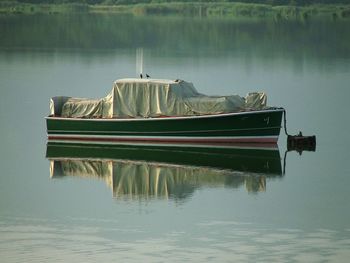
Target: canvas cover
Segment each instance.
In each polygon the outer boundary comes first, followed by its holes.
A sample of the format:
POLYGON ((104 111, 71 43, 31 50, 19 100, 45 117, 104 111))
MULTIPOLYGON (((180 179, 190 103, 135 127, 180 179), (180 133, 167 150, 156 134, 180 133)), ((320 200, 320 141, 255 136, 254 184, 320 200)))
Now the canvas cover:
MULTIPOLYGON (((63 104, 61 111, 57 110, 55 106, 50 107, 52 115, 60 115, 63 117, 88 118, 123 118, 146 117, 173 116, 184 116, 214 114, 261 109, 266 107, 266 95, 260 92, 250 93, 245 97, 241 97, 237 95, 225 96, 208 96, 197 92, 192 83, 181 80, 133 79, 122 79, 114 82, 111 92, 105 97, 97 100, 89 99, 81 99, 62 97, 59 98, 67 98, 63 104)), ((56 101, 61 102, 65 100, 57 98, 56 96, 56 101)))
POLYGON ((90 99, 74 98, 70 98, 64 103, 62 111, 62 117, 84 118, 99 118, 103 117, 103 112, 104 100, 102 99, 90 99))
POLYGON ((55 116, 61 116, 62 114, 62 110, 63 106, 67 101, 70 97, 62 96, 55 96, 57 97, 52 97, 50 100, 50 115, 55 116))

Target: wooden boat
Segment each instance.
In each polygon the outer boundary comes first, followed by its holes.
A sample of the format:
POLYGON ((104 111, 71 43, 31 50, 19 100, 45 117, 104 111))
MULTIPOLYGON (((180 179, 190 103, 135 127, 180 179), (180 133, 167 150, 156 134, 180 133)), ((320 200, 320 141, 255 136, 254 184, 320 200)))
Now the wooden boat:
POLYGON ((247 101, 253 99, 234 96, 225 96, 217 97, 204 95, 197 92, 191 84, 183 81, 123 79, 115 82, 112 92, 106 97, 100 100, 72 99, 68 97, 56 97, 52 99, 51 114, 46 118, 48 139, 49 141, 69 143, 88 143, 101 144, 127 142, 145 144, 210 143, 228 143, 232 142, 245 143, 277 143, 280 130, 284 108, 267 107, 265 95, 254 93, 254 104, 247 105, 247 101), (63 114, 65 107, 70 110, 70 114, 63 114), (256 106, 256 99, 263 100, 256 106))

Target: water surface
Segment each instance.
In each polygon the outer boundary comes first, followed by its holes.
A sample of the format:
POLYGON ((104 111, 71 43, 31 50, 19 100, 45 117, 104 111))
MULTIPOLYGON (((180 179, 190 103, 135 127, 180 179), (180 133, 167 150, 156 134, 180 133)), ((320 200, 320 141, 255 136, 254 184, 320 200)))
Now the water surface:
MULTIPOLYGON (((34 15, 30 16, 0 16, 0 117, 1 123, 0 178, 0 253, 2 262, 86 262, 143 261, 245 262, 264 261, 345 262, 350 255, 350 211, 348 151, 349 145, 348 132, 350 128, 347 111, 350 77, 350 23, 346 20, 273 21, 269 20, 202 19, 167 17, 141 17, 102 15, 34 15), (46 157, 46 130, 44 118, 49 113, 49 98, 58 95, 96 98, 105 96, 110 90, 115 79, 136 76, 136 51, 139 47, 144 49, 144 71, 156 78, 184 79, 192 82, 200 92, 208 94, 244 94, 257 90, 267 92, 269 105, 286 107, 289 133, 296 133, 301 130, 308 135, 317 134, 317 152, 287 153, 285 175, 280 172, 273 176, 266 170, 253 171, 240 168, 230 177, 214 177, 208 172, 201 171, 188 181, 183 179, 182 169, 174 187, 175 194, 156 195, 154 191, 147 196, 125 191, 126 195, 117 195, 107 180, 95 177, 67 176, 57 179, 50 177, 50 162, 46 157)), ((287 138, 282 132, 277 150, 282 170, 287 138)), ((131 175, 136 177, 146 175, 139 166, 131 175)), ((190 164, 198 155, 185 160, 190 164)), ((132 185, 143 185, 137 180, 132 185)), ((263 153, 259 158, 267 158, 263 153)))

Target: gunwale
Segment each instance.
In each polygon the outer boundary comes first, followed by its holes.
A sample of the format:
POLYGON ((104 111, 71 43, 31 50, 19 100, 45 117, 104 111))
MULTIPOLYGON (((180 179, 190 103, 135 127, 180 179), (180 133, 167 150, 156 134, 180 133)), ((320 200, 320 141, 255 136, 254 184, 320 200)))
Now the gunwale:
POLYGON ((286 111, 282 108, 269 108, 269 109, 245 111, 235 112, 216 114, 196 115, 188 116, 167 116, 144 118, 89 118, 71 118, 55 116, 48 116, 44 118, 47 119, 59 120, 78 121, 110 121, 114 122, 125 121, 150 121, 173 120, 194 119, 207 118, 211 118, 229 116, 236 116, 249 114, 266 113, 274 112, 279 111, 281 112, 286 111))

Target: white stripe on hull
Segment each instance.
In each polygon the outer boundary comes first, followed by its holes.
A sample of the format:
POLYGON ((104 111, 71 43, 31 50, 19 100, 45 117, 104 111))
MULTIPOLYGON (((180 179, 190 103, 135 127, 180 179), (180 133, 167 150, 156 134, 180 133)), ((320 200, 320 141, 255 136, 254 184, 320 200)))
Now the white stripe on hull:
MULTIPOLYGON (((275 143, 195 143, 197 144, 189 143, 176 143, 154 142, 112 142, 107 145, 113 145, 118 146, 116 145, 131 146, 145 146, 168 147, 179 147, 177 148, 186 147, 195 148, 216 149, 214 148, 223 149, 238 149, 261 150, 278 150, 278 145, 275 143)), ((82 145, 94 145, 97 147, 101 146, 106 145, 106 143, 97 141, 76 141, 54 140, 50 140, 49 143, 58 143, 71 144, 76 143, 82 145)), ((81 147, 79 146, 71 146, 74 147, 81 147)))
POLYGON ((277 143, 278 136, 236 136, 232 137, 228 136, 206 137, 192 136, 166 136, 162 137, 148 136, 126 136, 96 135, 82 135, 60 134, 49 134, 48 137, 49 141, 78 143, 94 143, 99 144, 108 143, 133 142, 158 142, 181 143, 277 143))
POLYGON ((230 129, 225 129, 221 130, 217 129, 213 130, 204 130, 200 129, 192 130, 160 131, 107 131, 93 130, 89 131, 85 130, 51 130, 47 131, 51 134, 56 134, 54 133, 59 132, 59 134, 77 134, 79 135, 97 133, 101 134, 104 136, 110 134, 116 133, 123 134, 140 134, 137 136, 141 136, 141 134, 154 134, 153 136, 157 136, 156 134, 170 134, 179 133, 183 134, 200 133, 206 132, 204 133, 220 132, 237 131, 268 130, 275 129, 279 129, 282 127, 280 126, 270 126, 272 127, 250 128, 246 128, 236 129, 238 128, 230 129))

